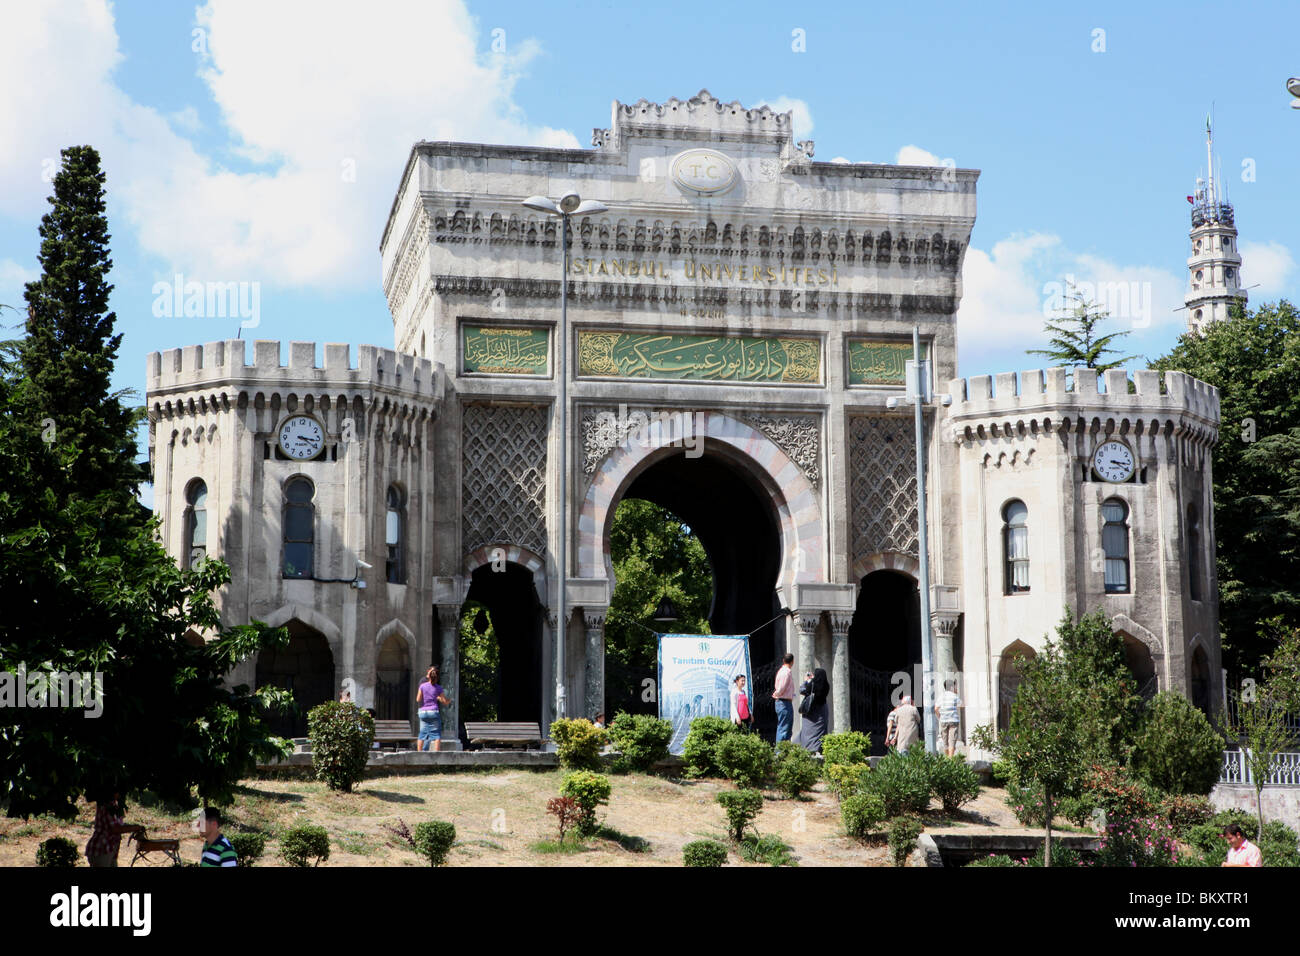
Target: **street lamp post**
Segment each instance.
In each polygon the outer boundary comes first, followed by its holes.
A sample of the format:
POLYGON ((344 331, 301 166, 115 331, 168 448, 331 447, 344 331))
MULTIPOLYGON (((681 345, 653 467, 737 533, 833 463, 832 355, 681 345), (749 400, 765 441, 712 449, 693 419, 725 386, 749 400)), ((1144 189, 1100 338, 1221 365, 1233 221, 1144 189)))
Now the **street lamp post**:
POLYGON ((569 231, 571 218, 609 211, 605 205, 591 200, 584 201, 576 192, 567 192, 557 202, 543 196, 532 196, 522 202, 523 206, 562 218, 562 245, 561 312, 556 353, 556 373, 558 381, 559 425, 559 480, 558 489, 559 503, 558 604, 556 652, 556 718, 561 719, 567 715, 567 699, 565 687, 565 653, 567 640, 566 583, 568 560, 567 482, 567 364, 568 329, 567 320, 567 288, 569 272, 569 231))

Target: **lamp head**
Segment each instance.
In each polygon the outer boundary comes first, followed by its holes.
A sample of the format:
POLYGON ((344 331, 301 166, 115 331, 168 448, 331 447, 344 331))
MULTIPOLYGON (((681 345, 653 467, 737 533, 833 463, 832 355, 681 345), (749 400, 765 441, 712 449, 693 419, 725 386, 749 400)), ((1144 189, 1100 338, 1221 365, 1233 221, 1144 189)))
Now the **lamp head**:
POLYGON ((899 404, 899 400, 896 396, 892 396, 886 399, 886 407, 891 410, 897 408, 899 404))
POLYGON ((581 198, 578 193, 571 191, 562 195, 558 204, 559 208, 563 213, 570 214, 576 211, 579 207, 581 203, 581 198))
POLYGON ((529 208, 554 215, 560 214, 560 210, 552 200, 544 196, 532 196, 521 202, 523 205, 529 208))

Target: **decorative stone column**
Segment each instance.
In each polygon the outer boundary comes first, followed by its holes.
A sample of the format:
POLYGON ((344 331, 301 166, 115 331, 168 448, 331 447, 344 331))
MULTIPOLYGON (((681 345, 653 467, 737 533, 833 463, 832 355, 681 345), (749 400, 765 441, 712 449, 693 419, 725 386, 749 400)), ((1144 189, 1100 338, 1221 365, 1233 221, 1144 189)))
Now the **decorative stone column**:
POLYGON ((440 682, 450 702, 442 715, 442 728, 443 748, 447 749, 448 742, 453 742, 451 749, 460 749, 459 698, 459 631, 461 606, 456 604, 437 604, 436 608, 441 638, 441 651, 439 669, 440 682))
POLYGON ((933 665, 939 682, 938 687, 942 689, 942 681, 957 676, 957 669, 953 649, 953 639, 960 617, 959 613, 940 611, 931 611, 931 628, 934 639, 935 655, 933 665))
POLYGON ((608 607, 583 607, 586 642, 585 667, 585 712, 588 719, 593 719, 596 715, 604 710, 604 669, 605 651, 604 628, 608 607))
POLYGON ((831 722, 829 730, 836 733, 850 730, 850 678, 849 631, 852 620, 852 614, 832 613, 829 615, 832 635, 831 670, 831 722))
POLYGON ((812 671, 814 664, 815 635, 820 622, 821 610, 816 610, 798 614, 799 639, 793 675, 794 693, 794 718, 793 735, 796 740, 802 728, 802 715, 798 712, 800 697, 798 690, 802 683, 802 675, 812 671))

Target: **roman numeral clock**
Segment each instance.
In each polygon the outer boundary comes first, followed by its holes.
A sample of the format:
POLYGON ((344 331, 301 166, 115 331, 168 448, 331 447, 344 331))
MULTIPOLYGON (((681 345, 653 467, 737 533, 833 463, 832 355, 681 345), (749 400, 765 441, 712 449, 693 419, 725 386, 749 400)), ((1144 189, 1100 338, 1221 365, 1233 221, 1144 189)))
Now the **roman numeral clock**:
POLYGON ((278 444, 282 453, 289 458, 301 461, 312 460, 319 456, 324 447, 324 430, 320 423, 311 415, 295 415, 286 419, 281 425, 278 431, 278 444))

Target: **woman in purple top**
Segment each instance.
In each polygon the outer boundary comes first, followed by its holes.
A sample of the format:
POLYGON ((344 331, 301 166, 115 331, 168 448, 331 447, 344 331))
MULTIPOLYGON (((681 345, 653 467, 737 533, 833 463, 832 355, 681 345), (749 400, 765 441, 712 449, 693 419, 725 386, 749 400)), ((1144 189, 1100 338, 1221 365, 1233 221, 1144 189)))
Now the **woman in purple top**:
POLYGON ((420 722, 420 732, 417 742, 417 750, 431 749, 424 744, 431 743, 434 751, 440 750, 441 725, 441 708, 450 705, 441 685, 437 683, 439 670, 435 667, 430 667, 426 674, 426 681, 420 685, 416 701, 420 722))

